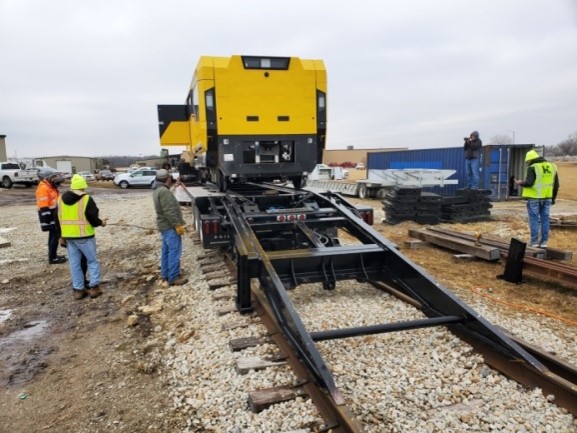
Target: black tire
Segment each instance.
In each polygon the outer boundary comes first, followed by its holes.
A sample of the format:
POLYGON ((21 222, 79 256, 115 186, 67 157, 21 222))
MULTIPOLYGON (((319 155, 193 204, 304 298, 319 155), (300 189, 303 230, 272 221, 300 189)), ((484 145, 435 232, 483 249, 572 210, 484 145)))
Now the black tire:
POLYGON ((365 184, 361 184, 360 186, 359 184, 359 198, 364 199, 368 198, 368 190, 366 185, 365 184))
POLYGON ((8 176, 4 176, 2 180, 2 187, 8 189, 12 188, 13 184, 13 183, 9 177, 8 176))
POLYGON ((120 182, 119 185, 122 189, 128 189, 130 185, 129 184, 127 181, 124 180, 120 182))

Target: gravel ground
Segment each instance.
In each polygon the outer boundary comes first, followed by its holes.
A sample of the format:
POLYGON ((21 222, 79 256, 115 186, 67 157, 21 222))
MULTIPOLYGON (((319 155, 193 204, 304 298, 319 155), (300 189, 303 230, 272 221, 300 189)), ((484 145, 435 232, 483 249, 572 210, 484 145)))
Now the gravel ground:
MULTIPOLYGON (((158 279, 159 236, 155 231, 150 190, 118 195, 95 190, 95 199, 110 224, 96 233, 103 270, 105 296, 93 300, 73 301, 67 265, 46 265, 46 236, 39 229, 34 205, 0 206, 0 235, 13 244, 0 250, 0 381, 1 432, 60 431, 91 432, 107 431, 218 432, 286 432, 298 429, 314 432, 323 424, 311 402, 303 398, 277 405, 256 415, 248 410, 247 391, 294 382, 294 378, 286 365, 241 375, 234 369, 239 358, 275 355, 277 348, 268 344, 237 352, 229 351, 230 339, 264 334, 265 329, 252 315, 222 314, 220 310, 233 305, 234 286, 211 291, 199 268, 202 261, 221 262, 194 242, 191 234, 184 239, 183 266, 190 280, 184 287, 166 287, 158 279)), ((469 347, 441 328, 318 343, 321 352, 349 404, 368 432, 577 432, 576 418, 551 403, 553 396, 543 396, 539 390, 527 390, 491 370, 469 347)), ((454 263, 452 254, 429 247, 405 254, 494 323, 501 325, 571 361, 577 358, 576 326, 552 318, 503 306, 473 293, 472 288, 491 288, 494 296, 511 296, 520 288, 507 288, 495 279, 497 265, 480 262, 454 263)), ((310 331, 419 318, 420 313, 390 296, 358 282, 341 282, 333 292, 324 291, 317 285, 305 285, 289 293, 310 331)), ((525 223, 516 216, 487 224, 493 231, 522 232, 525 223)), ((377 228, 401 246, 410 224, 377 228)), ((551 288, 556 299, 545 305, 576 304, 574 293, 551 288)), ((522 290, 544 291, 540 283, 525 283, 522 290)), ((559 315, 575 320, 570 314, 560 310, 559 315)))

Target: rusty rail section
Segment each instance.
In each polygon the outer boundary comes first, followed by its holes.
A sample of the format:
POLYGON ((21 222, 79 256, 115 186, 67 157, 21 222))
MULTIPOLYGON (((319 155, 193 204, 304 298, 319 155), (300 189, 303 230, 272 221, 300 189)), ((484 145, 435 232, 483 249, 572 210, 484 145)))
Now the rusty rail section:
MULTIPOLYGON (((482 259, 491 260, 496 259, 494 254, 498 249, 501 259, 507 259, 509 251, 509 245, 503 241, 487 235, 477 236, 470 234, 447 229, 429 228, 425 230, 410 230, 410 235, 435 244, 462 252, 470 253, 482 259), (492 246, 496 250, 491 250, 492 246)), ((523 261, 523 273, 535 278, 547 281, 553 281, 565 287, 577 290, 577 268, 566 264, 542 259, 545 255, 549 258, 571 258, 571 252, 551 248, 546 250, 527 247, 523 261)))

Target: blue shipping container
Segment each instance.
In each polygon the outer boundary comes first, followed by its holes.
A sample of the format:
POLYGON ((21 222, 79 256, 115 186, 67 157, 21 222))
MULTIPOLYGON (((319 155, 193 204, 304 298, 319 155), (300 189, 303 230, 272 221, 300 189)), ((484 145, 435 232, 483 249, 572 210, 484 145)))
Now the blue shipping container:
MULTIPOLYGON (((456 174, 448 179, 458 179, 458 185, 447 185, 443 187, 432 187, 427 190, 446 195, 454 195, 456 190, 466 187, 464 152, 462 147, 452 147, 448 148, 422 149, 409 150, 369 152, 367 156, 367 166, 368 170, 401 169, 449 169, 456 170, 456 174)), ((524 161, 526 152, 536 146, 532 144, 517 144, 515 145, 484 145, 481 158, 480 188, 491 190, 491 199, 496 200, 503 200, 518 194, 511 182, 511 178, 524 179, 526 167, 524 161)))

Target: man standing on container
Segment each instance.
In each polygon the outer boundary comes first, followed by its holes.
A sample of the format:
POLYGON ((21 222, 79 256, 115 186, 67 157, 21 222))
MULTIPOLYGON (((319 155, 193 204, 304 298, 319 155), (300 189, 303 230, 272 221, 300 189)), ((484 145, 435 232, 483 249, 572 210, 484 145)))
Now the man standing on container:
POLYGON ((550 206, 554 204, 558 191, 560 185, 557 172, 557 167, 553 164, 547 161, 534 150, 529 150, 526 155, 525 161, 528 165, 525 181, 515 180, 516 185, 523 187, 522 193, 522 197, 527 200, 527 206, 530 230, 530 247, 547 248, 550 225, 550 206))
POLYGON ((153 201, 157 218, 156 217, 157 226, 162 236, 161 259, 161 278, 167 281, 170 286, 185 285, 189 280, 180 274, 180 265, 182 250, 182 237, 185 231, 185 224, 180 205, 174 195, 169 189, 173 181, 171 174, 165 169, 159 169, 156 175, 156 180, 153 185, 153 201))
POLYGON ((467 184, 466 188, 473 189, 479 189, 479 180, 480 158, 482 145, 482 141, 480 140, 478 131, 473 131, 469 137, 465 137, 464 149, 465 155, 465 168, 467 179, 467 184))

